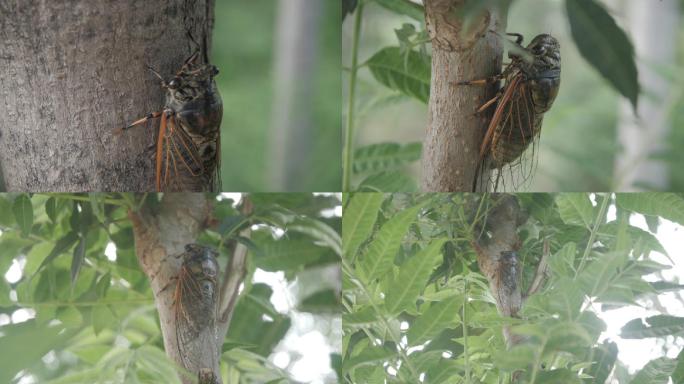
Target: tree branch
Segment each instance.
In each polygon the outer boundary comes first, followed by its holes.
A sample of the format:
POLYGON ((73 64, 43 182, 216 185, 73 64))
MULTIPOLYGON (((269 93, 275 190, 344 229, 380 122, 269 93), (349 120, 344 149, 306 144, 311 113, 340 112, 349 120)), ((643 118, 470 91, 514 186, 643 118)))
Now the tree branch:
POLYGON ((524 297, 524 299, 532 295, 537 292, 543 285, 545 281, 548 276, 548 259, 550 251, 549 242, 546 238, 543 243, 543 250, 542 256, 540 260, 534 277, 532 282, 529 287, 524 297))
MULTIPOLYGON (((239 289, 246 275, 246 267, 247 247, 238 241, 235 248, 231 259, 225 270, 220 292, 218 305, 217 332, 218 340, 223 340, 228 330, 232 316, 239 294, 239 289)), ((248 196, 245 196, 242 208, 242 213, 245 217, 251 215, 253 211, 253 205, 248 196)), ((251 235, 251 228, 248 227, 240 232, 240 237, 249 238, 251 235)))
POLYGON ((426 25, 432 42, 432 72, 427 129, 423 144, 423 173, 422 190, 428 192, 442 192, 471 191, 479 159, 479 147, 488 123, 491 111, 481 115, 475 115, 476 110, 496 93, 494 87, 483 88, 468 86, 454 86, 457 81, 481 79, 498 74, 501 69, 503 48, 500 39, 490 31, 504 32, 506 23, 506 8, 491 7, 480 14, 465 20, 463 14, 467 5, 465 0, 425 0, 426 25))
MULTIPOLYGON (((179 366, 192 373, 194 378, 181 375, 184 384, 195 382, 201 370, 207 378, 209 369, 217 379, 216 383, 220 383, 219 361, 214 327, 198 327, 197 342, 193 341, 180 346, 179 332, 181 325, 177 323, 176 311, 179 305, 175 296, 175 288, 178 281, 183 260, 180 256, 185 252, 186 245, 193 244, 206 225, 211 212, 211 201, 203 194, 193 193, 164 194, 159 206, 145 205, 137 212, 129 212, 133 225, 135 240, 136 255, 143 271, 149 278, 160 320, 160 324, 166 352, 170 359, 179 366)), ((207 313, 195 313, 199 311, 188 310, 186 322, 208 317, 207 313)), ((188 332, 184 328, 180 332, 188 332)))

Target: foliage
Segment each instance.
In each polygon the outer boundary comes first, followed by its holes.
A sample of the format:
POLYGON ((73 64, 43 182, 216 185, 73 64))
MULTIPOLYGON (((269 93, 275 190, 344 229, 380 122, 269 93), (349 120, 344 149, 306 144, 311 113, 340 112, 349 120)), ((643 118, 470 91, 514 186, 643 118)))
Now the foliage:
MULTIPOLYGON (((673 282, 661 281, 649 283, 658 272, 670 267, 651 260, 651 252, 667 253, 652 232, 630 224, 630 215, 644 215, 653 218, 667 217, 679 224, 684 224, 684 217, 674 217, 664 200, 674 205, 684 203, 684 198, 676 194, 616 194, 592 195, 581 193, 516 195, 520 204, 530 217, 517 229, 522 243, 519 252, 524 292, 535 277, 545 241, 549 246, 548 264, 550 269, 545 285, 525 300, 520 319, 500 317, 485 278, 479 269, 472 244, 492 203, 490 195, 460 194, 386 194, 354 193, 346 197, 344 209, 343 273, 343 374, 346 382, 503 383, 516 371, 522 371, 522 383, 604 383, 617 364, 618 346, 609 340, 598 342, 607 325, 596 315, 603 309, 613 309, 631 305, 643 305, 669 289, 673 282), (505 326, 524 340, 507 352, 502 332, 505 326), (615 210, 615 219, 609 219, 609 207, 615 210)), ((621 336, 631 338, 667 337, 684 333, 684 319, 662 312, 645 320, 633 319, 624 326, 621 336)), ((674 359, 660 357, 652 361, 632 378, 632 383, 661 382, 682 377, 684 357, 674 359)))
MULTIPOLYGON (((127 211, 159 205, 158 194, 70 194, 34 195, 0 195, 0 272, 3 276, 12 267, 21 271, 21 279, 10 282, 0 277, 0 351, 6 351, 0 361, 0 383, 14 382, 23 376, 31 376, 40 383, 91 383, 96 381, 142 383, 161 382, 178 383, 176 369, 166 357, 149 282, 139 267, 134 248, 133 232, 127 211), (9 317, 28 313, 30 320, 8 322, 9 317)), ((339 206, 339 199, 332 195, 290 194, 253 194, 254 215, 242 217, 231 198, 220 197, 214 202, 213 217, 218 224, 203 231, 198 241, 220 250, 219 264, 225 266, 229 256, 228 245, 236 241, 247 242, 250 250, 248 276, 223 347, 222 370, 225 382, 238 383, 290 381, 289 375, 271 364, 267 358, 291 327, 290 313, 278 312, 271 302, 272 290, 269 285, 252 281, 256 269, 282 273, 290 283, 303 273, 309 273, 339 263, 341 218, 323 213, 339 206), (251 240, 238 238, 237 233, 246 225, 256 225, 251 240)), ((339 310, 339 299, 334 286, 320 281, 314 285, 302 283, 296 311, 329 315, 339 310)))
MULTIPOLYGON (((430 44, 425 27, 422 6, 407 0, 366 0, 367 7, 356 7, 356 13, 377 14, 370 5, 381 7, 396 26, 394 30, 397 37, 397 44, 378 46, 374 39, 373 51, 367 60, 350 71, 350 81, 363 74, 357 74, 357 69, 368 68, 372 83, 366 86, 373 89, 367 93, 391 95, 399 94, 426 104, 429 98, 431 63, 430 44)), ((572 40, 582 56, 614 89, 629 100, 635 108, 640 93, 633 47, 625 32, 618 26, 610 13, 595 0, 566 0, 566 17, 570 26, 572 40)), ((364 180, 389 170, 395 173, 394 177, 381 180, 375 177, 374 189, 381 191, 411 191, 415 183, 396 183, 395 180, 411 174, 405 166, 409 161, 399 153, 395 157, 385 156, 384 167, 365 168, 357 166, 357 161, 351 157, 344 163, 345 171, 353 174, 354 185, 348 185, 348 190, 364 190, 364 180), (405 165, 397 171, 397 164, 405 165)), ((516 1, 503 0, 465 1, 461 14, 466 23, 481 12, 484 7, 498 6, 505 10, 516 1)), ((383 135, 375 133, 373 144, 354 149, 353 153, 363 154, 377 147, 401 146, 394 140, 377 141, 377 137, 383 135)), ((572 162, 580 162, 589 155, 564 147, 559 155, 570 157, 572 162)), ((347 100, 349 106, 358 109, 365 103, 364 96, 351 92, 347 100)), ((562 178, 557 183, 572 183, 572 174, 556 173, 556 177, 562 178)), ((610 184, 610 175, 601 175, 596 182, 610 184)), ((350 135, 354 135, 354 127, 357 122, 353 120, 346 125, 350 135)), ((583 172, 596 172, 596 162, 587 162, 593 170, 581 168, 583 172)), ((405 102, 405 98, 385 99, 389 103, 405 102)), ((578 190, 576 184, 571 187, 561 186, 561 190, 578 190)), ((359 54, 358 50, 350 53, 354 63, 359 54)), ((535 8, 543 9, 547 5, 534 2, 535 8)), ((613 148, 604 147, 602 153, 613 152, 613 148)), ((359 141, 352 138, 346 144, 359 141)), ((381 108, 370 105, 369 110, 381 108)), ((611 165, 612 158, 605 163, 611 165)), ((594 128, 598 124, 588 124, 594 128)), ((419 160, 417 155, 412 161, 419 160)), ((384 102, 382 108, 388 107, 384 102)))

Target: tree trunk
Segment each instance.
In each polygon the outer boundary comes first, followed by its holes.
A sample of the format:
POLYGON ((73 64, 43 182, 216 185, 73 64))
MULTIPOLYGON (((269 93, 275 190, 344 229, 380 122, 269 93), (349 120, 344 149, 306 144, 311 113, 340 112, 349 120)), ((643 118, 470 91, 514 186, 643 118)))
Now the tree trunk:
POLYGON ((131 129, 117 137, 112 131, 150 113, 161 110, 165 99, 158 80, 146 67, 147 63, 165 77, 173 75, 196 47, 188 36, 188 32, 200 43, 205 39, 209 41, 213 15, 213 0, 134 1, 84 0, 50 2, 34 0, 0 0, 0 103, 4 120, 0 126, 0 164, 8 191, 148 191, 154 189, 154 164, 150 147, 155 144, 153 122, 131 129))
POLYGON ((676 40, 665 36, 675 36, 679 28, 680 14, 678 0, 664 0, 655 5, 644 2, 629 1, 620 5, 627 9, 627 18, 638 59, 639 81, 646 93, 657 96, 640 98, 636 118, 630 103, 626 100, 621 101, 619 108, 618 140, 623 150, 617 157, 615 167, 616 180, 615 191, 637 191, 646 189, 666 190, 669 184, 667 164, 661 160, 650 158, 665 150, 667 136, 670 129, 668 119, 672 105, 670 97, 671 85, 667 78, 658 73, 657 68, 661 65, 673 65, 677 48, 676 40))
POLYGON ((423 148, 423 175, 422 190, 428 192, 471 191, 479 160, 479 148, 493 109, 476 116, 475 111, 488 100, 494 96, 496 91, 494 87, 484 88, 469 86, 455 86, 455 82, 467 80, 483 79, 500 73, 503 48, 499 37, 490 31, 505 32, 507 10, 505 6, 500 9, 490 8, 471 20, 471 27, 464 31, 464 23, 458 12, 463 11, 467 0, 425 0, 426 23, 432 43, 432 67, 428 122, 423 148))
MULTIPOLYGON (((222 342, 228 329, 238 294, 239 287, 245 275, 246 248, 240 245, 236 247, 230 262, 221 280, 218 273, 213 274, 213 285, 205 290, 204 281, 195 279, 202 287, 202 292, 211 292, 209 302, 203 301, 183 290, 187 301, 189 296, 192 301, 186 302, 176 289, 182 277, 182 269, 188 244, 194 244, 201 232, 212 219, 212 205, 207 195, 199 193, 166 193, 158 206, 146 205, 139 211, 130 213, 134 229, 136 253, 140 264, 150 281, 159 315, 165 350, 170 359, 187 371, 180 374, 183 383, 193 383, 198 378, 200 383, 213 384, 221 382, 219 364, 222 342)), ((251 204, 247 199, 243 205, 243 213, 251 213, 251 204)), ((249 237, 249 230, 243 230, 240 235, 249 237)))
POLYGON ((275 83, 270 141, 271 164, 270 169, 271 186, 277 190, 299 190, 302 179, 307 177, 311 156, 311 149, 314 144, 311 139, 315 137, 311 105, 316 102, 313 98, 314 79, 313 75, 317 54, 317 43, 320 27, 320 17, 323 11, 322 2, 305 0, 279 0, 278 15, 274 48, 275 56, 275 83))

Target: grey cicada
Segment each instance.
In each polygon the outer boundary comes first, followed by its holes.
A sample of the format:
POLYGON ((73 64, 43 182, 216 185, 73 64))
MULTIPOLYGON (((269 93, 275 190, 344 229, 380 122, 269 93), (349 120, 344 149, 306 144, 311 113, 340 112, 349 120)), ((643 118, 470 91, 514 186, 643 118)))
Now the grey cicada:
POLYGON ((186 368, 195 366, 197 362, 186 361, 184 350, 197 340, 199 333, 207 328, 211 330, 215 328, 216 308, 216 303, 218 299, 217 282, 219 267, 216 257, 218 253, 211 248, 196 244, 187 244, 182 255, 183 261, 176 282, 174 293, 174 310, 176 326, 176 334, 180 357, 183 361, 186 368))
POLYGON ((155 150, 155 185, 157 191, 195 191, 218 190, 220 186, 219 174, 220 160, 220 127, 223 109, 222 102, 214 78, 218 73, 218 69, 209 63, 205 52, 204 63, 199 62, 199 48, 186 60, 181 68, 168 83, 157 71, 148 67, 161 81, 161 85, 166 91, 166 103, 161 111, 151 113, 118 130, 123 131, 152 119, 161 118, 157 131, 155 150))
POLYGON ((477 112, 479 113, 494 105, 496 109, 489 124, 479 151, 480 159, 473 183, 473 192, 477 189, 479 183, 487 183, 481 178, 485 169, 496 170, 496 177, 492 188, 497 189, 505 169, 513 170, 516 166, 520 166, 519 174, 524 181, 531 176, 534 170, 534 151, 526 163, 523 154, 527 148, 539 139, 544 113, 551 108, 560 87, 560 46, 555 38, 547 34, 541 34, 535 37, 527 47, 521 47, 522 35, 508 33, 516 37, 517 50, 509 53, 510 62, 501 74, 488 79, 458 82, 459 85, 488 85, 505 79, 505 85, 497 92, 496 96, 481 106, 477 112))

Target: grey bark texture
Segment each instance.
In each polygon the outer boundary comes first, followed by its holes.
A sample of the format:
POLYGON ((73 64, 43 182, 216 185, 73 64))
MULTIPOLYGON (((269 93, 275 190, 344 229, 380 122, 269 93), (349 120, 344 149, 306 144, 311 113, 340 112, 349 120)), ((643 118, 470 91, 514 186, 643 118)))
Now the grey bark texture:
MULTIPOLYGON (((190 310, 183 312, 183 323, 177 323, 176 312, 178 308, 175 290, 183 261, 182 255, 187 244, 193 244, 212 219, 212 204, 206 195, 198 193, 166 193, 163 197, 159 205, 155 207, 144 206, 139 212, 130 212, 134 230, 136 252, 140 265, 150 281, 159 315, 165 350, 170 359, 186 370, 180 376, 184 384, 197 382, 197 378, 204 383, 221 383, 219 364, 222 342, 225 337, 238 295, 238 289, 245 275, 245 264, 246 250, 236 246, 230 265, 226 267, 221 280, 217 277, 213 292, 221 292, 213 297, 215 302, 209 306, 213 309, 202 311, 190 310), (211 324, 201 328, 195 340, 179 340, 179 335, 188 332, 187 324, 211 324)), ((251 213, 251 205, 247 199, 242 212, 251 213)), ((243 231, 240 235, 249 236, 248 231, 243 231)))
POLYGON ((165 98, 157 80, 146 67, 147 63, 164 76, 172 76, 196 47, 188 36, 188 30, 200 44, 206 35, 208 43, 213 22, 213 0, 151 0, 147 1, 79 0, 70 1, 0 0, 0 107, 3 117, 0 123, 0 165, 8 191, 148 191, 154 189, 154 163, 150 146, 154 144, 154 125, 135 127, 118 137, 112 131, 152 112, 161 110, 165 98))
POLYGON ((467 0, 425 0, 426 26, 432 41, 432 63, 431 84, 427 127, 423 145, 422 167, 423 171, 422 190, 426 192, 446 192, 471 191, 479 158, 479 148, 494 108, 476 116, 475 111, 497 93, 494 87, 455 86, 458 81, 482 79, 498 74, 501 70, 503 48, 499 37, 490 31, 505 32, 506 10, 488 9, 470 20, 469 26, 464 26, 464 20, 459 14, 466 4, 467 0))
POLYGON ((313 100, 315 82, 312 75, 316 66, 317 48, 323 4, 319 1, 301 0, 278 0, 278 14, 274 40, 275 66, 274 71, 275 77, 273 107, 269 148, 271 154, 270 173, 271 185, 276 190, 297 190, 303 177, 309 172, 311 151, 306 149, 313 148, 312 138, 316 137, 311 106, 317 101, 313 100))

